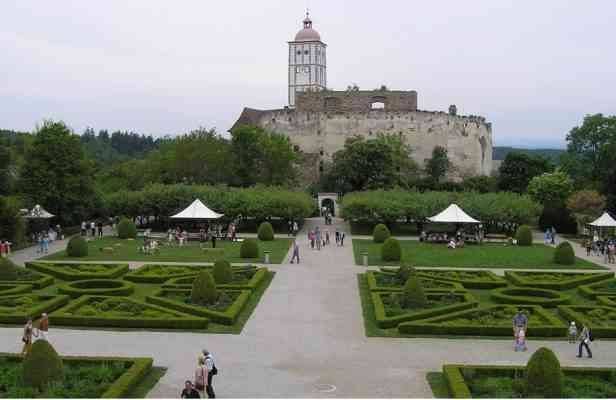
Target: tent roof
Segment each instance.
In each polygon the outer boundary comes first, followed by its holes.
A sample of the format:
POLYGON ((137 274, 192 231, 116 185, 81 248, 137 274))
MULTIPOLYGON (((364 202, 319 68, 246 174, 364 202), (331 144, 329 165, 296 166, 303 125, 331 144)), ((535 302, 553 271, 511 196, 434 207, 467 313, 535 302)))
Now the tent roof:
POLYGON ((606 212, 604 212, 603 215, 594 221, 590 223, 591 226, 602 227, 616 227, 616 220, 615 220, 606 212))
POLYGON ((223 216, 223 214, 219 214, 213 211, 206 206, 198 199, 197 199, 187 207, 187 208, 180 212, 170 217, 176 219, 217 219, 223 216))
POLYGON ((438 214, 432 217, 428 218, 431 222, 446 223, 479 223, 481 222, 471 217, 462 210, 457 204, 453 203, 444 210, 438 214))
POLYGON ((55 215, 50 213, 39 205, 37 204, 32 209, 32 210, 27 211, 25 215, 22 216, 25 218, 33 218, 31 219, 37 218, 48 219, 54 217, 55 215))

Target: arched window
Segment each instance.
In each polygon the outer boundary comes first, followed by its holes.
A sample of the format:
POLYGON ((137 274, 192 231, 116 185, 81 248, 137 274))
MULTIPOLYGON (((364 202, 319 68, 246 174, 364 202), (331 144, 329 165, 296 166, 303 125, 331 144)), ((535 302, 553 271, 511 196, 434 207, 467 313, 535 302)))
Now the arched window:
POLYGON ((371 110, 384 110, 385 108, 385 103, 383 102, 375 101, 377 102, 372 102, 370 106, 371 108, 371 110))

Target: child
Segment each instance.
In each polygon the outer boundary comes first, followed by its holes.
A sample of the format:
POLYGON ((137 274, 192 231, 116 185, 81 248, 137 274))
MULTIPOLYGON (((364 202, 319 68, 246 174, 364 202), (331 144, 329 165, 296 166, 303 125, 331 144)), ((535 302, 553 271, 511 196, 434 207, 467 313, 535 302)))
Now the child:
POLYGON ((525 338, 525 331, 524 329, 520 329, 516 337, 515 344, 515 351, 525 351, 527 350, 525 338))
POLYGON ((569 343, 575 343, 576 341, 577 336, 578 332, 577 330, 576 323, 573 321, 571 321, 568 330, 568 335, 569 343))

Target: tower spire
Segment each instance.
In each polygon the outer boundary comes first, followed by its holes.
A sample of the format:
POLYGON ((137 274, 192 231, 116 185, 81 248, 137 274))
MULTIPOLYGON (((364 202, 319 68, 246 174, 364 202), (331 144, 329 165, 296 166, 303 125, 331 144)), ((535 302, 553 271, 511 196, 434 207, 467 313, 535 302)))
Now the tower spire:
POLYGON ((307 7, 306 12, 306 17, 303 21, 303 25, 304 29, 310 29, 312 26, 312 22, 309 15, 309 10, 307 7))

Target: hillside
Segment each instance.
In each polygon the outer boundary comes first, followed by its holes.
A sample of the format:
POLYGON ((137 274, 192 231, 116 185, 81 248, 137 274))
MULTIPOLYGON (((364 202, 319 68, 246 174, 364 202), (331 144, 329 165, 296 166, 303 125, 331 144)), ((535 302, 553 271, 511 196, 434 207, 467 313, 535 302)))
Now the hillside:
POLYGON ((493 160, 504 160, 507 154, 511 152, 519 152, 535 156, 541 156, 545 157, 549 159, 554 163, 558 163, 560 155, 566 151, 563 149, 527 149, 510 147, 500 146, 493 146, 493 160))

